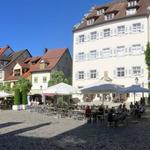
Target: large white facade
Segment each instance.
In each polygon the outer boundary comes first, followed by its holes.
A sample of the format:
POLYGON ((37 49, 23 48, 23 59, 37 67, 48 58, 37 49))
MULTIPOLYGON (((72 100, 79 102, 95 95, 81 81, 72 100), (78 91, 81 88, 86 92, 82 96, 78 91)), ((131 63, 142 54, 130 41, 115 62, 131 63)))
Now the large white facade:
POLYGON ((150 39, 150 21, 149 17, 143 16, 127 18, 109 22, 98 25, 93 26, 80 30, 75 31, 73 37, 74 35, 73 50, 73 86, 78 88, 85 87, 85 86, 99 81, 103 77, 105 72, 107 72, 109 77, 111 78, 113 83, 123 85, 126 87, 132 84, 135 84, 135 78, 138 77, 138 83, 147 88, 148 86, 148 74, 147 67, 145 63, 145 57, 144 53, 147 44, 150 39))

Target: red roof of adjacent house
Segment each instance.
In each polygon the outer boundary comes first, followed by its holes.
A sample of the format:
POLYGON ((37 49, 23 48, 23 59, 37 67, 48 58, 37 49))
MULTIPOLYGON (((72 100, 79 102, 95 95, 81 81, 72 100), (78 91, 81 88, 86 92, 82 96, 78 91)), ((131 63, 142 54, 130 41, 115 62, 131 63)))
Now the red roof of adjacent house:
POLYGON ((67 49, 68 48, 64 48, 60 49, 47 49, 46 53, 42 56, 40 60, 43 60, 47 63, 47 66, 43 69, 40 68, 40 61, 38 63, 31 67, 31 72, 47 71, 49 71, 54 68, 59 61, 60 59, 66 51, 67 49))
POLYGON ((7 45, 8 46, 0 48, 0 56, 9 48, 11 47, 7 45))

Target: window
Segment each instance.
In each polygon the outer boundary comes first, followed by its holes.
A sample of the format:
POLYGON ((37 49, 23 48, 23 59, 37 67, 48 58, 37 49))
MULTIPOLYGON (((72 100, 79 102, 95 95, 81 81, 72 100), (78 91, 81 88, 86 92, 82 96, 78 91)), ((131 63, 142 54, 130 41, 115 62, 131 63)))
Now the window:
POLYGON ((128 2, 128 7, 133 7, 137 5, 137 1, 135 0, 136 1, 132 1, 128 2))
POLYGON ((110 35, 110 29, 104 29, 104 37, 109 37, 110 35))
POLYGON ((38 78, 36 77, 34 77, 34 83, 38 83, 38 78))
POLYGON ((125 34, 125 26, 118 26, 117 31, 118 29, 118 34, 120 35, 125 34))
POLYGON ((47 77, 43 77, 43 83, 46 83, 47 81, 47 77))
POLYGON ((135 75, 140 75, 141 73, 141 67, 139 66, 133 66, 132 69, 132 74, 135 75))
POLYGON ((85 56, 84 52, 80 52, 82 53, 78 53, 78 60, 81 61, 85 60, 85 56))
POLYGON ((137 32, 141 32, 141 23, 135 23, 137 24, 133 24, 132 29, 132 31, 136 33, 137 32))
POLYGON ((117 68, 117 76, 120 77, 124 77, 125 75, 125 68, 123 67, 119 67, 121 68, 117 68))
POLYGON ((96 50, 92 50, 94 51, 90 51, 90 59, 96 59, 96 54, 97 54, 96 50))
POLYGON ((92 79, 97 78, 97 71, 95 70, 90 70, 90 78, 92 79))
POLYGON ((125 53, 125 46, 118 46, 116 51, 117 55, 124 55, 125 53))
POLYGON ((137 12, 136 8, 131 8, 133 9, 128 9, 126 12, 127 17, 128 15, 132 15, 136 14, 136 10, 137 12))
POLYGON ((90 25, 94 24, 94 20, 95 22, 94 18, 87 20, 87 25, 90 25))
POLYGON ((102 49, 102 55, 103 57, 107 57, 111 56, 112 52, 110 48, 106 48, 102 49))
POLYGON ((80 35, 79 38, 79 43, 81 43, 85 42, 85 36, 84 35, 80 35))
POLYGON ((133 55, 135 53, 140 53, 142 50, 142 48, 140 44, 134 44, 136 45, 132 45, 132 51, 133 55))
POLYGON ((78 79, 84 79, 85 78, 84 73, 84 71, 79 71, 78 74, 78 79))
POLYGON ((20 69, 16 69, 15 71, 14 69, 14 76, 20 76, 21 74, 20 69))
POLYGON ((91 40, 95 40, 97 37, 97 32, 95 31, 90 33, 91 35, 91 40))
POLYGON ((2 79, 2 70, 0 70, 0 79, 2 79))
POLYGON ((105 20, 112 20, 114 17, 114 13, 109 14, 105 15, 105 20))
POLYGON ((101 15, 104 14, 105 10, 103 9, 99 9, 101 10, 97 10, 97 15, 101 15))

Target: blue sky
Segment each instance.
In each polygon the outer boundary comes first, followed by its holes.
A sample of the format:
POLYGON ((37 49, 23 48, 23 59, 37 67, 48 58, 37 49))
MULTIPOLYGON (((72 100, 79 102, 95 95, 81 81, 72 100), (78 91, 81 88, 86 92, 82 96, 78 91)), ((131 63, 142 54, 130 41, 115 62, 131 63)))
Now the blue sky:
POLYGON ((84 14, 87 13, 90 8, 94 5, 98 5, 103 4, 111 0, 0 0, 1 7, 0 12, 0 48, 8 44, 15 50, 29 49, 32 55, 35 56, 42 55, 44 48, 57 48, 68 47, 72 54, 72 27, 81 20, 84 14))

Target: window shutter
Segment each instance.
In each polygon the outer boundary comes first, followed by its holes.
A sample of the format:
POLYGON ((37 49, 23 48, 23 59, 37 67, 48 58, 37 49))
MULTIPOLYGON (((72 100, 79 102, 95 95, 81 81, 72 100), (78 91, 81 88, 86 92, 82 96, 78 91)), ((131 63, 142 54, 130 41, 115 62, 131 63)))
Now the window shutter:
POLYGON ((90 77, 90 72, 87 72, 87 79, 91 78, 90 77))
POLYGON ((117 75, 117 73, 115 69, 113 72, 114 77, 118 76, 117 75))
POLYGON ((99 38, 99 32, 97 32, 96 37, 97 41, 99 38))
POLYGON ((78 61, 78 53, 75 57, 75 61, 78 61))
POLYGON ((132 47, 129 47, 129 54, 133 53, 132 52, 132 47))
POLYGON ((96 69, 96 78, 99 78, 99 73, 96 69))
POLYGON ((132 74, 132 69, 130 67, 129 72, 129 76, 133 75, 132 74))
POLYGON ((144 24, 142 24, 141 27, 141 32, 144 32, 144 24))
POLYGON ((86 79, 86 73, 84 71, 84 79, 86 79))
POLYGON ((129 27, 125 26, 125 34, 128 34, 128 28, 129 27))
POLYGON ((125 69, 125 76, 128 76, 128 71, 129 70, 125 69))
POLYGON ((78 71, 75 75, 75 79, 78 80, 79 78, 78 74, 79 76, 78 71))
POLYGON ((114 30, 110 29, 110 36, 113 36, 113 31, 114 30))
POLYGON ((144 73, 144 69, 142 67, 141 72, 142 76, 144 73))
POLYGON ((103 36, 103 32, 101 32, 103 31, 99 32, 99 36, 102 40, 103 36))
POLYGON ((129 33, 132 33, 132 26, 130 26, 129 29, 129 33))
POLYGON ((90 53, 88 53, 87 56, 87 60, 90 60, 90 53))
POLYGON ((96 58, 99 58, 99 51, 97 49, 96 54, 96 58))
POLYGON ((115 27, 113 34, 115 37, 117 34, 117 29, 115 27))
POLYGON ((75 40, 75 44, 78 44, 79 42, 79 38, 78 36, 75 40))
POLYGON ((86 60, 86 54, 84 52, 84 60, 86 60))

